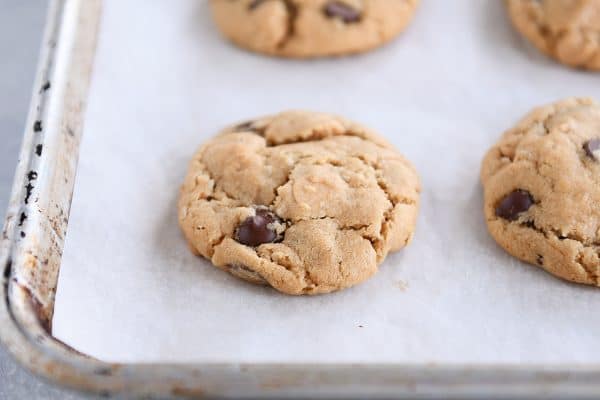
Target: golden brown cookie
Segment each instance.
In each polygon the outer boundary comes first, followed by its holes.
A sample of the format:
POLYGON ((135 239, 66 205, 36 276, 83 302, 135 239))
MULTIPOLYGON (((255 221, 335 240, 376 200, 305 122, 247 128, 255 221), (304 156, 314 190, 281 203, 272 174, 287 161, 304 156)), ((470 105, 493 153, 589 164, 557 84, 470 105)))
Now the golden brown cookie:
POLYGON ((388 253, 405 247, 412 238, 417 217, 420 187, 414 167, 386 141, 366 128, 342 118, 326 114, 295 111, 261 118, 228 128, 202 146, 192 160, 179 200, 179 222, 192 250, 212 261, 214 265, 250 282, 269 285, 282 292, 290 294, 314 294, 331 292, 358 284, 373 275, 388 253))
POLYGON ((507 0, 508 9, 512 21, 517 30, 533 43, 538 48, 546 54, 569 66, 595 70, 600 70, 600 0, 507 0))
POLYGON ((512 255, 532 264, 537 265, 557 276, 570 281, 599 286, 600 268, 600 105, 590 99, 569 99, 535 109, 513 128, 506 132, 500 140, 487 154, 482 165, 481 178, 484 188, 485 215, 490 233, 499 244, 512 255))
POLYGON ((210 0, 214 19, 221 32, 234 43, 244 48, 257 52, 280 56, 302 58, 341 55, 362 52, 386 43, 400 33, 411 20, 419 0, 210 0))

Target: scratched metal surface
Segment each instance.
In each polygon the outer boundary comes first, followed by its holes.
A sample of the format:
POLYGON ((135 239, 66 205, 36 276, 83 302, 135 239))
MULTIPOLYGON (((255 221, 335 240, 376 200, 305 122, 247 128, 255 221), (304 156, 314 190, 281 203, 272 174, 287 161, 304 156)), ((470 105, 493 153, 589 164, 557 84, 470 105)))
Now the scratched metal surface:
MULTIPOLYGON (((44 28, 47 0, 37 0, 17 1, 13 0, 0 0, 0 83, 0 220, 3 220, 11 187, 25 121, 31 96, 31 90, 36 69, 42 32, 44 28)), ((19 365, 0 346, 0 399, 35 399, 62 400, 91 399, 95 398, 55 387, 34 376, 19 365)))

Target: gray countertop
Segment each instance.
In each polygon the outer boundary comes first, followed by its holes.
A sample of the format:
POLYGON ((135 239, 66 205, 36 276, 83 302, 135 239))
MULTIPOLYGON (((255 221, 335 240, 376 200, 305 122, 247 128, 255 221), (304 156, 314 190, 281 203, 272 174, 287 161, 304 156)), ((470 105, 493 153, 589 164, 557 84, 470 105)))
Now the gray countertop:
MULTIPOLYGON (((3 221, 11 188, 16 163, 33 84, 41 39, 45 21, 47 0, 0 0, 0 217, 3 221)), ((13 361, 4 349, 0 347, 0 400, 9 399, 89 399, 90 397, 56 388, 33 376, 13 361)))

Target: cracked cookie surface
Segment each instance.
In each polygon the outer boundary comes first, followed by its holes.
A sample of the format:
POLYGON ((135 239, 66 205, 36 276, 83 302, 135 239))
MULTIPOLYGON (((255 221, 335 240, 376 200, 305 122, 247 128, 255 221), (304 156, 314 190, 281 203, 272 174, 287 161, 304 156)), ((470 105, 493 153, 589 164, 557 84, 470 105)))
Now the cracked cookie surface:
POLYGON ((507 0, 508 9, 512 21, 517 30, 543 52, 569 66, 594 70, 600 70, 600 0, 507 0))
POLYGON ((250 282, 269 285, 282 292, 290 294, 314 294, 331 292, 358 284, 373 275, 388 253, 405 247, 412 239, 417 217, 420 187, 419 179, 413 166, 384 139, 362 126, 339 117, 320 113, 291 111, 250 121, 228 128, 202 146, 192 159, 179 199, 179 223, 193 252, 210 260, 214 265, 250 282))
POLYGON ((224 36, 239 46, 254 51, 278 56, 303 58, 351 54, 364 51, 382 45, 396 36, 407 26, 413 15, 419 0, 210 0, 214 20, 224 36))
POLYGON ((515 257, 540 267, 557 276, 570 281, 599 286, 600 262, 600 104, 590 99, 572 98, 533 110, 512 129, 506 132, 500 140, 487 154, 482 165, 481 178, 484 188, 484 205, 485 215, 490 233, 503 248, 515 257))

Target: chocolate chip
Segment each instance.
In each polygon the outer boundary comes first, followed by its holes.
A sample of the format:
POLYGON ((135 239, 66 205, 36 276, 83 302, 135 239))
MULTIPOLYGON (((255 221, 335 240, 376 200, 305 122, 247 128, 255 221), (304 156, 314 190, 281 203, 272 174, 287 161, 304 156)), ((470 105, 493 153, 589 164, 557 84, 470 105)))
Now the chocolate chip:
POLYGON ((355 23, 360 21, 361 17, 360 11, 341 1, 333 0, 326 3, 323 9, 323 11, 327 17, 332 18, 337 18, 341 19, 345 23, 355 23))
POLYGON ((537 264, 541 266, 545 265, 544 264, 544 258, 543 256, 538 254, 537 257, 537 264))
POLYGON ((267 0, 254 0, 249 4, 248 9, 249 10, 251 11, 255 9, 259 6, 264 2, 267 0))
POLYGON ((280 220, 275 214, 265 209, 257 209, 255 216, 249 217, 238 226, 235 236, 237 241, 245 245, 254 247, 266 243, 270 243, 275 242, 278 238, 278 234, 272 225, 280 220))
POLYGON ((587 156, 596 161, 599 161, 600 157, 600 138, 596 138, 589 141, 585 143, 583 147, 585 151, 587 156))
POLYGON ((504 197, 500 202, 496 208, 496 215, 507 220, 512 221, 517 220, 520 214, 527 211, 534 203, 534 199, 528 191, 520 189, 517 189, 504 197))

